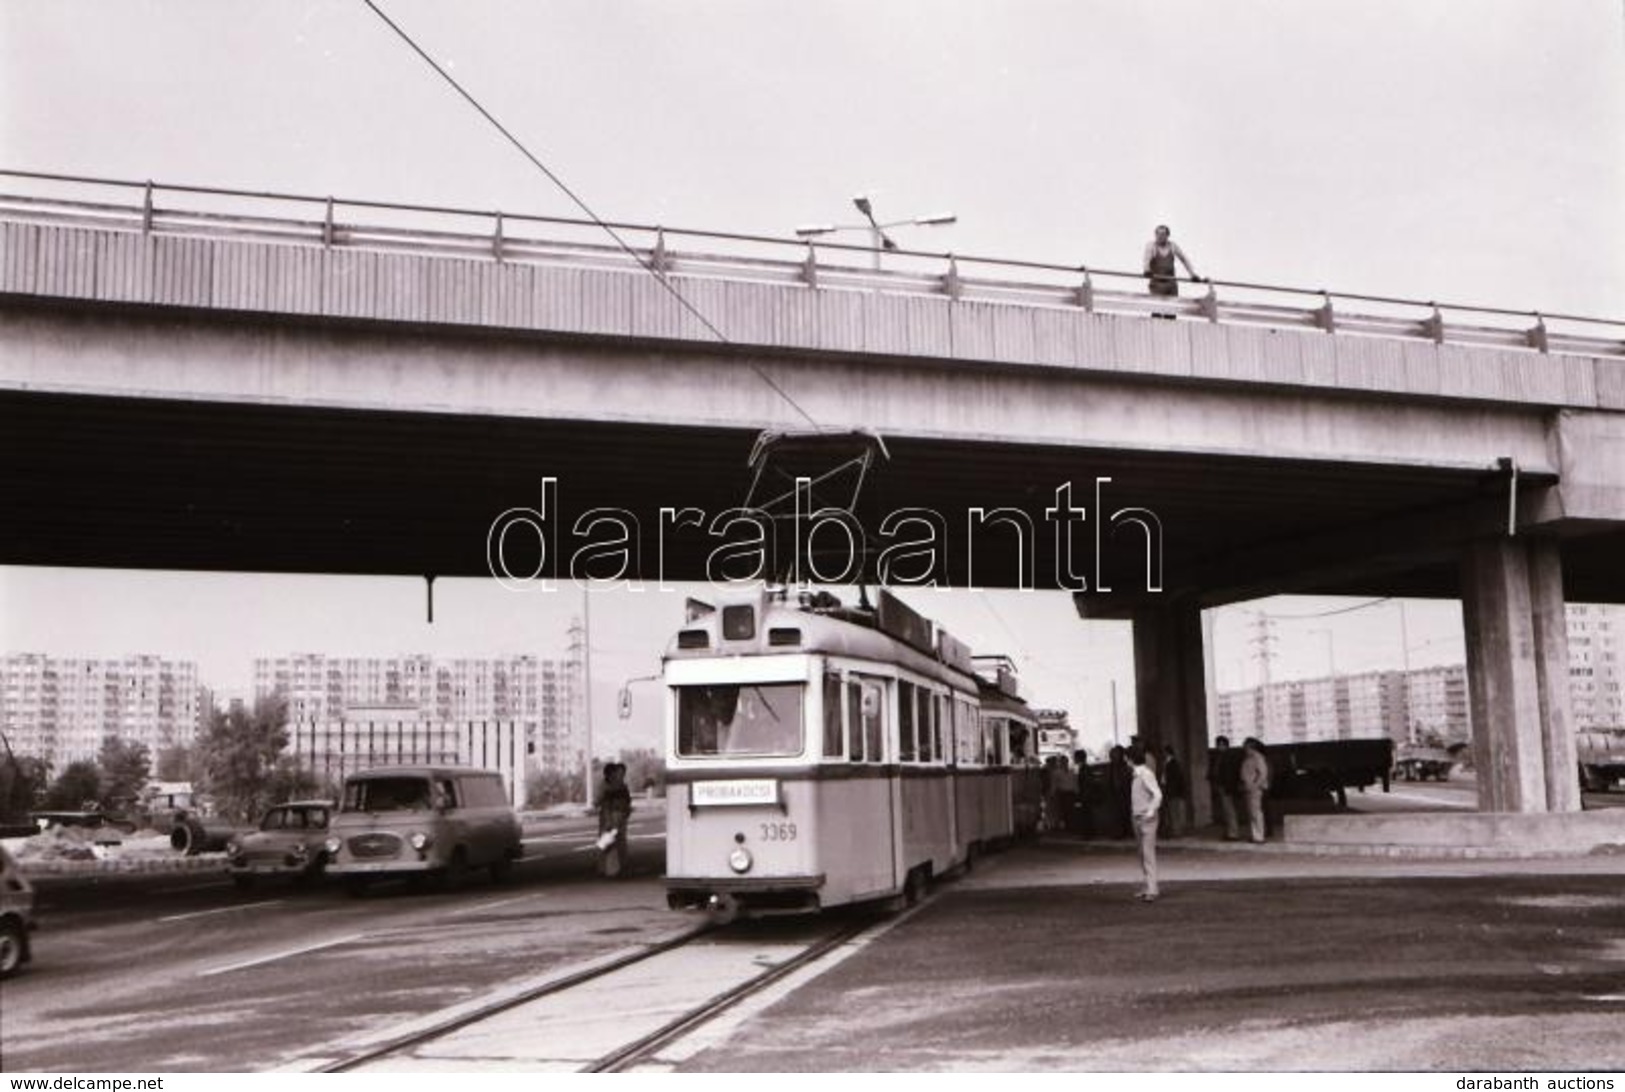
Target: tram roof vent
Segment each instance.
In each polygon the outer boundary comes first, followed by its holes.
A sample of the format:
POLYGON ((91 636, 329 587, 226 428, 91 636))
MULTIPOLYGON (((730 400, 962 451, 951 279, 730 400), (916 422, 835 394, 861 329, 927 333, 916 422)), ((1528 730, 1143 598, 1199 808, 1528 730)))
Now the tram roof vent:
POLYGON ((880 589, 877 606, 878 624, 880 631, 931 657, 936 654, 933 623, 886 590, 880 589))

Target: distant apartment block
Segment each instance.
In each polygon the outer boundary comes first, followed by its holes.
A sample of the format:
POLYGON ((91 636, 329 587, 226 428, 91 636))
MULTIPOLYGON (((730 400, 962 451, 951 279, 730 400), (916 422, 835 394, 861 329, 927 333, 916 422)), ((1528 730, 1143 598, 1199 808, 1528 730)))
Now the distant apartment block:
POLYGON ((509 801, 518 807, 524 801, 527 747, 524 726, 516 719, 439 720, 425 717, 415 705, 386 704, 374 706, 354 705, 342 717, 330 719, 289 719, 290 753, 319 779, 335 789, 348 774, 379 765, 437 765, 470 766, 501 772, 509 801))
MULTIPOLYGON (((1218 695, 1215 734, 1225 734, 1234 741, 1252 735, 1267 743, 1382 736, 1401 741, 1423 741, 1432 737, 1448 743, 1470 739, 1471 726, 1466 669, 1462 664, 1404 671, 1392 670, 1326 678, 1286 681, 1218 695)), ((1567 614, 1573 723, 1578 732, 1625 727, 1625 648, 1625 607, 1570 604, 1567 614)))
POLYGON ((422 722, 442 723, 512 722, 520 733, 521 749, 533 765, 546 768, 573 766, 580 743, 571 736, 579 717, 580 687, 576 667, 568 661, 518 655, 496 658, 439 660, 419 654, 385 658, 340 658, 312 652, 276 658, 258 658, 253 666, 256 698, 280 691, 287 699, 289 723, 345 723, 356 719, 356 710, 386 707, 415 711, 422 722))
POLYGON ((14 752, 46 759, 59 771, 72 761, 95 759, 104 739, 114 736, 146 745, 154 756, 163 748, 193 742, 201 711, 196 663, 140 653, 117 659, 61 658, 35 653, 12 653, 0 657, 0 727, 14 752))
POLYGON ((1577 729, 1583 731, 1625 727, 1625 606, 1571 605, 1567 611, 1567 620, 1572 710, 1577 729))

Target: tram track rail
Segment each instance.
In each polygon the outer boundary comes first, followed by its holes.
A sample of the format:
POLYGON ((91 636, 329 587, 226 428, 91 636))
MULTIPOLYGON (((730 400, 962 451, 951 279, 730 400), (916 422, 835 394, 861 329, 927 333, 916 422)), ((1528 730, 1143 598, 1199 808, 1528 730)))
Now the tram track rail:
MULTIPOLYGON (((538 1001, 566 993, 653 960, 701 940, 722 936, 727 927, 708 922, 642 948, 456 1012, 440 1020, 326 1059, 311 1071, 329 1073, 352 1072, 374 1064, 411 1056, 412 1052, 538 1001)), ((579 1072, 623 1072, 657 1060, 660 1052, 716 1018, 849 943, 892 917, 863 914, 855 920, 843 921, 799 951, 756 974, 705 998, 657 1027, 580 1066, 579 1072)))
POLYGON ((540 999, 561 993, 685 946, 713 932, 716 926, 709 922, 602 963, 596 964, 460 1012, 444 1020, 351 1052, 315 1068, 313 1072, 336 1073, 349 1072, 435 1041, 540 999))
POLYGON ((682 1039, 710 1021, 796 972, 818 961, 873 928, 878 918, 866 918, 843 926, 798 954, 731 988, 727 989, 649 1033, 600 1058, 582 1071, 592 1073, 628 1071, 641 1063, 655 1060, 662 1049, 682 1039))

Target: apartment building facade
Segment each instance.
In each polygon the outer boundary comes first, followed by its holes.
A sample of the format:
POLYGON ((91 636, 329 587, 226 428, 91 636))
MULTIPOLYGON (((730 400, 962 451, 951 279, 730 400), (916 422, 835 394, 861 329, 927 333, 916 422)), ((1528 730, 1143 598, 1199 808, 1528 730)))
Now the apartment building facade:
POLYGON ((357 711, 384 708, 413 711, 424 723, 513 723, 520 734, 523 751, 533 767, 562 769, 574 763, 580 696, 579 671, 568 661, 519 655, 491 658, 436 659, 423 653, 384 658, 332 657, 317 653, 301 653, 254 660, 254 686, 256 698, 280 691, 288 702, 289 724, 354 722, 357 711))
POLYGON ((146 745, 154 757, 164 748, 192 744, 202 711, 196 662, 170 659, 154 654, 135 654, 115 659, 60 657, 25 652, 0 655, 0 728, 15 753, 45 759, 59 771, 70 762, 95 759, 105 739, 115 736, 146 745))

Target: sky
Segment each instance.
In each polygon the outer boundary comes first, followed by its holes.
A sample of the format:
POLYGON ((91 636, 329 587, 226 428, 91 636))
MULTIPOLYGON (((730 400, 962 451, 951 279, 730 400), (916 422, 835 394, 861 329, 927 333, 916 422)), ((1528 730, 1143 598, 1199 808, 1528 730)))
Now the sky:
MULTIPOLYGON (((882 220, 955 212, 953 226, 896 230, 905 248, 1133 270, 1153 224, 1167 223, 1199 271, 1208 277, 1623 319, 1625 307, 1625 6, 1618 0, 1241 0, 762 3, 758 0, 551 0, 377 1, 602 218, 784 237, 805 222, 853 223, 852 195, 869 193, 882 220)), ((361 0, 56 0, 0 4, 0 167, 567 216, 580 210, 432 73, 361 0)), ((424 623, 422 585, 414 580, 67 571, 0 568, 0 650, 107 656, 150 650, 199 660, 206 681, 246 689, 251 658, 302 650, 348 654, 562 652, 581 597, 523 598, 477 582, 439 582, 435 625, 424 623)), ((1110 739, 1113 680, 1124 733, 1132 721, 1127 626, 1079 623, 1064 595, 958 592, 915 603, 979 647, 1015 654, 1038 704, 1067 706, 1091 743, 1110 739)), ((1276 615, 1274 678, 1461 660, 1459 608, 1445 602, 1378 605, 1288 599, 1218 612, 1214 664, 1222 690, 1258 682, 1249 609, 1276 615)), ((612 721, 619 681, 653 671, 684 597, 618 593, 595 599, 591 614, 600 738, 652 743, 653 700, 635 700, 631 722, 612 721)))

